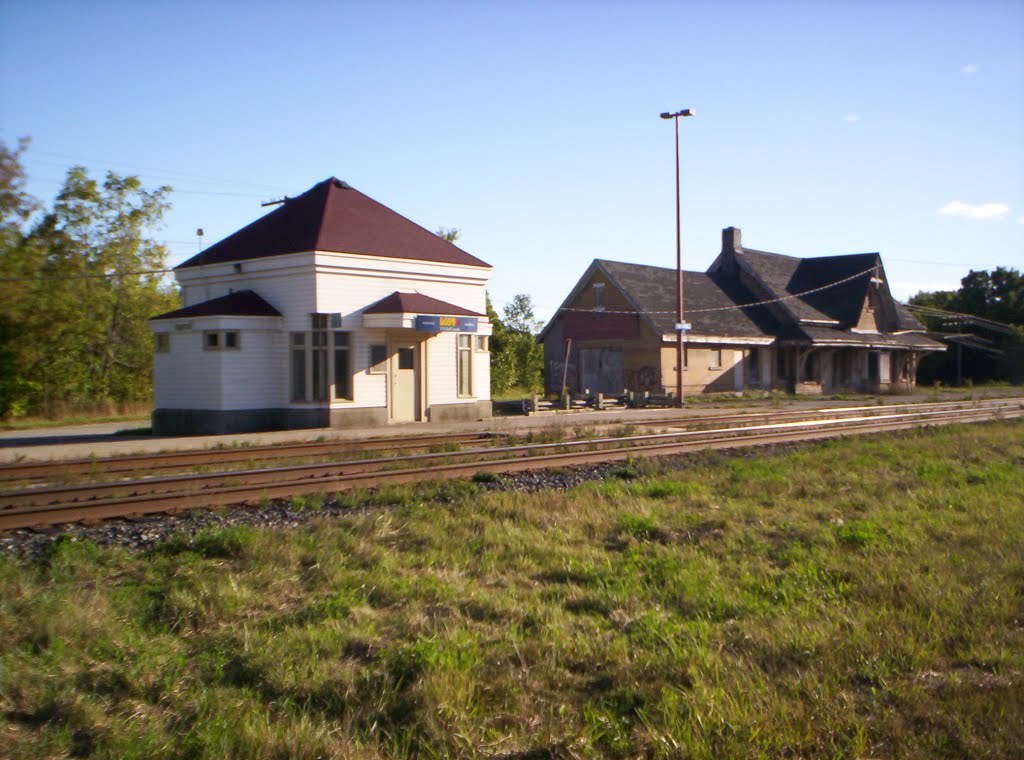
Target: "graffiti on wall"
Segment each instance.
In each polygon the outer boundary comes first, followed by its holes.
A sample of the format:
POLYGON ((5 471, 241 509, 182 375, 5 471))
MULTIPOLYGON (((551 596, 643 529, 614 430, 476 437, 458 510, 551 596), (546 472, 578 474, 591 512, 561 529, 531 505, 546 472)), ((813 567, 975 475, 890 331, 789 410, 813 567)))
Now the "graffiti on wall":
POLYGON ((654 393, 661 393, 663 390, 660 367, 650 366, 643 366, 637 369, 625 369, 625 385, 628 390, 636 392, 642 392, 646 391, 654 393))
POLYGON ((567 387, 571 390, 576 387, 576 366, 574 361, 568 362, 568 371, 566 371, 566 362, 558 359, 551 359, 547 361, 547 370, 546 375, 547 389, 550 391, 560 392, 563 376, 565 377, 567 387))

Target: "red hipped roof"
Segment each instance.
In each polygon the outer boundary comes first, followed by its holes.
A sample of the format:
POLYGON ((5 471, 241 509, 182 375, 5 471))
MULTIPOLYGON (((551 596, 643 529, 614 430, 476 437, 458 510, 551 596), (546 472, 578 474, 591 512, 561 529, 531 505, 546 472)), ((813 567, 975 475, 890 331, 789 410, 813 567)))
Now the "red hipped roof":
POLYGON ((295 198, 288 199, 278 208, 177 266, 180 269, 298 252, 322 251, 408 259, 482 267, 491 266, 335 178, 329 178, 295 198))
POLYGON ((233 292, 223 296, 155 316, 151 320, 174 319, 207 316, 281 316, 281 313, 257 294, 250 290, 242 290, 233 292))
POLYGON ((450 316, 476 316, 481 317, 485 315, 418 293, 405 293, 395 292, 376 302, 364 310, 364 314, 391 314, 398 313, 431 314, 450 316))

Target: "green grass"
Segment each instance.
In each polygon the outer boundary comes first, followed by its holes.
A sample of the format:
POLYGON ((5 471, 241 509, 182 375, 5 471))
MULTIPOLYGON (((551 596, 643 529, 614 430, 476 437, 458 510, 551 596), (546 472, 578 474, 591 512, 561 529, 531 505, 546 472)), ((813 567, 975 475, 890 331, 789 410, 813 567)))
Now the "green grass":
POLYGON ((151 404, 135 402, 122 404, 102 403, 79 409, 61 409, 49 416, 36 416, 10 417, 0 419, 0 430, 20 430, 99 423, 148 420, 152 409, 151 404))
POLYGON ((489 492, 469 481, 393 487, 341 497, 377 508, 287 532, 235 527, 168 541, 144 555, 66 539, 54 542, 46 557, 28 565, 0 559, 0 754, 12 757, 515 757, 870 758, 1019 757, 1024 729, 1024 424, 1003 422, 732 455, 714 452, 684 459, 675 471, 646 460, 628 463, 629 477, 613 477, 562 493, 489 492))

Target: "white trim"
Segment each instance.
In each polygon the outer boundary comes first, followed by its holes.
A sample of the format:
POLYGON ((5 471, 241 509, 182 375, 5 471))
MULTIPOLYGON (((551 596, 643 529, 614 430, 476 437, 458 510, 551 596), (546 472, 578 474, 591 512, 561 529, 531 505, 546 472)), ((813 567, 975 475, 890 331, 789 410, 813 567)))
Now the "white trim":
MULTIPOLYGON (((777 341, 775 337, 756 338, 752 337, 722 336, 704 336, 687 333, 685 337, 685 343, 737 345, 752 345, 767 346, 772 345, 777 341)), ((675 334, 663 334, 662 338, 663 342, 675 344, 677 339, 675 334)))

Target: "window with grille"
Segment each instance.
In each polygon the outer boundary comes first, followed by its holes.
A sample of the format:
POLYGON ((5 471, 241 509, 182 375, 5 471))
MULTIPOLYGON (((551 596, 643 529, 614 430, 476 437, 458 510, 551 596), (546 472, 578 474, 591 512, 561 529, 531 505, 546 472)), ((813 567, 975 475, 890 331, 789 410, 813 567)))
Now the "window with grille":
POLYGON ((472 335, 459 335, 457 347, 458 354, 457 361, 458 383, 458 396, 472 396, 471 371, 472 347, 472 335))
POLYGON ((333 335, 333 361, 334 399, 352 400, 352 376, 350 364, 350 333, 335 331, 333 335))
POLYGON ((306 334, 301 332, 291 333, 291 384, 293 401, 306 401, 306 334))

